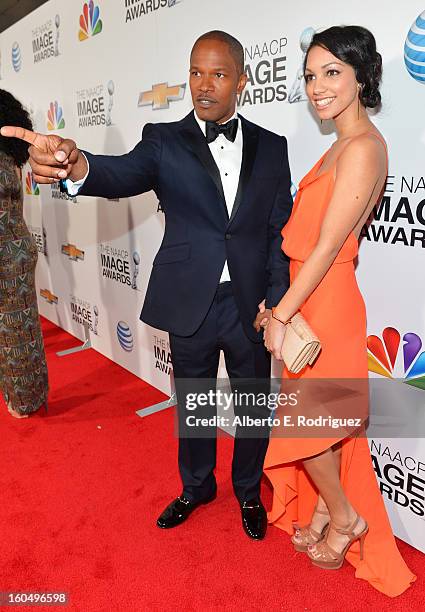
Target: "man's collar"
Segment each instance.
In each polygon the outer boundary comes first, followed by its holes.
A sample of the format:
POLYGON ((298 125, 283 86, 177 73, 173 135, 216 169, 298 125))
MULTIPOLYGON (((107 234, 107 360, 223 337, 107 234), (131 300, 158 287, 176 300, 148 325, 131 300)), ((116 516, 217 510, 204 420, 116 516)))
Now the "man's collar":
MULTIPOLYGON (((206 134, 206 122, 198 117, 195 110, 194 111, 194 115, 195 119, 205 137, 206 134)), ((238 116, 237 111, 235 108, 234 114, 227 120, 229 121, 233 119, 238 119, 238 116)))

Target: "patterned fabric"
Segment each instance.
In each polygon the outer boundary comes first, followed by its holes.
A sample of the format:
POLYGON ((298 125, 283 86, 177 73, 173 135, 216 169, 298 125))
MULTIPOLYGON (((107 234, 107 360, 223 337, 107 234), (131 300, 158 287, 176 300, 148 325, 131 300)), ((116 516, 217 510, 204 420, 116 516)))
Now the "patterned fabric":
POLYGON ((12 159, 0 151, 0 388, 9 407, 21 414, 28 414, 37 410, 47 401, 48 387, 48 376, 37 305, 35 282, 35 270, 38 254, 36 245, 23 219, 23 199, 22 186, 12 159))

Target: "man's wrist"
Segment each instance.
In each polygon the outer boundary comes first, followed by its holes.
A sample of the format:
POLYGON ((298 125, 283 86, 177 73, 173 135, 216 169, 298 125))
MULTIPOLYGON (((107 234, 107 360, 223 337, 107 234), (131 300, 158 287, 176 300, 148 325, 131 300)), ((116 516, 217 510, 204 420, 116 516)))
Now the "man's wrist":
POLYGON ((72 182, 77 182, 85 178, 88 171, 88 165, 87 160, 84 154, 80 150, 78 153, 78 158, 73 167, 68 177, 72 182))

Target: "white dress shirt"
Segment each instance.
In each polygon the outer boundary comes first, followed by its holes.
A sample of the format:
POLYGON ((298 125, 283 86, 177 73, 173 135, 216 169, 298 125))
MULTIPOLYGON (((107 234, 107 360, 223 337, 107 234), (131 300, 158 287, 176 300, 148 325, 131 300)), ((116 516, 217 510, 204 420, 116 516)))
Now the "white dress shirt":
MULTIPOLYGON (((238 118, 238 128, 236 137, 234 142, 229 141, 223 134, 219 134, 216 140, 208 144, 212 155, 219 170, 229 217, 230 218, 238 187, 242 162, 243 140, 241 122, 235 110, 234 115, 229 119, 238 118)), ((84 183, 89 173, 89 168, 87 173, 81 180, 74 182, 67 178, 66 184, 69 195, 75 196, 84 183)), ((230 281, 230 276, 226 260, 224 266, 221 277, 220 282, 230 281)), ((206 133, 206 123, 198 117, 195 112, 194 116, 204 136, 206 133)))
MULTIPOLYGON (((243 140, 241 122, 235 110, 234 115, 229 119, 238 118, 238 128, 236 137, 234 142, 229 141, 223 134, 219 134, 216 140, 208 144, 212 155, 219 170, 224 194, 229 217, 230 218, 238 187, 242 162, 243 140)), ((230 281, 230 276, 226 260, 221 276, 220 282, 230 281)), ((195 112, 195 118, 205 137, 206 131, 206 122, 197 117, 195 112)))

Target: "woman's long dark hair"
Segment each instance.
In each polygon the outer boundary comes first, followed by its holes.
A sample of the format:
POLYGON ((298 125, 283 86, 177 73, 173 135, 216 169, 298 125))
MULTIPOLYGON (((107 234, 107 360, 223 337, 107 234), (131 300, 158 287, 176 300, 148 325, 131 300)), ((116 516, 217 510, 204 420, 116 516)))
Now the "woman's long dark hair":
MULTIPOLYGON (((0 128, 6 125, 16 126, 25 128, 29 130, 33 129, 29 115, 22 105, 12 94, 5 90, 0 89, 0 128)), ((15 165, 21 168, 29 157, 28 150, 29 144, 19 139, 0 136, 0 150, 13 158, 15 165)))

